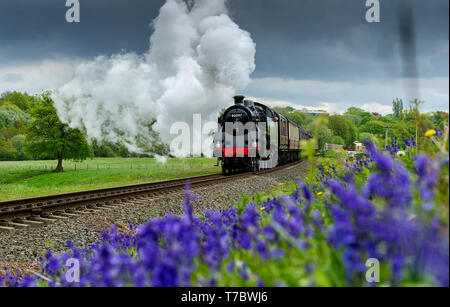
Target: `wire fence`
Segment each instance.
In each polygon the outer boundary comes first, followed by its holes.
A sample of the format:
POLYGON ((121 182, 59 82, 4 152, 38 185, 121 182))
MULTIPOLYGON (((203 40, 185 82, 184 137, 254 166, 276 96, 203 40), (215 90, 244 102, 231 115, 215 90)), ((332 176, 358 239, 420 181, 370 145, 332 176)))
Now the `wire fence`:
MULTIPOLYGON (((214 164, 199 163, 191 162, 193 163, 186 162, 184 163, 156 164, 108 164, 86 163, 79 164, 75 163, 62 164, 65 171, 83 171, 118 170, 141 171, 166 172, 170 172, 194 170, 203 171, 214 168, 214 164)), ((0 170, 3 168, 7 170, 14 171, 53 171, 56 167, 57 163, 49 163, 39 164, 35 163, 29 164, 25 163, 18 165, 0 165, 0 170)))
POLYGON ((337 151, 341 151, 345 148, 344 147, 343 145, 331 144, 326 143, 324 147, 325 152, 326 151, 331 150, 337 151))

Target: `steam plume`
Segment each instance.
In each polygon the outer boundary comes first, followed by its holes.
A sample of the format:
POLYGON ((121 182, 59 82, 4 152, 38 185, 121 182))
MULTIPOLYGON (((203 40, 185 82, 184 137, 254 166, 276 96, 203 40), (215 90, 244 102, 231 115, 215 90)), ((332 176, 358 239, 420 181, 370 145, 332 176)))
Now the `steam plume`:
MULTIPOLYGON (((167 0, 161 9, 159 15, 152 23, 154 31, 150 39, 150 48, 145 54, 121 53, 110 57, 100 56, 91 61, 84 62, 77 67, 74 78, 53 94, 57 110, 61 120, 73 127, 84 128, 89 138, 101 139, 105 138, 112 141, 125 140, 130 149, 136 150, 137 140, 147 128, 152 119, 156 120, 154 128, 166 143, 170 141, 170 126, 176 121, 192 122, 192 114, 197 113, 202 114, 205 120, 216 118, 219 110, 224 107, 236 91, 245 88, 250 81, 250 76, 254 69, 255 45, 249 34, 232 21, 228 15, 225 0, 195 0, 191 1, 167 0)), ((155 140, 153 136, 145 135, 147 143, 155 140)))

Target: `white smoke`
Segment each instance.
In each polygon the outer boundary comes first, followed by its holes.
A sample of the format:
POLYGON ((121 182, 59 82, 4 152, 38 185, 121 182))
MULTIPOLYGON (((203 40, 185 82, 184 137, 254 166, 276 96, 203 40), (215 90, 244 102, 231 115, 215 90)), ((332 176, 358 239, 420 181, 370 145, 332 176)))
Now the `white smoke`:
MULTIPOLYGON (((116 54, 110 57, 100 56, 92 61, 84 62, 77 67, 74 78, 53 94, 56 107, 62 121, 69 123, 71 127, 84 128, 89 138, 101 139, 105 138, 112 141, 126 140, 130 149, 136 149, 136 138, 145 131, 147 125, 151 119, 156 119, 155 129, 166 143, 171 141, 170 127, 174 122, 181 121, 191 124, 193 113, 202 114, 202 119, 213 120, 217 118, 219 110, 225 107, 237 90, 243 90, 249 83, 251 74, 254 70, 255 45, 249 34, 232 21, 228 15, 225 0, 195 0, 186 2, 181 0, 167 0, 161 9, 159 15, 152 23, 154 31, 150 39, 150 50, 142 55, 131 53, 116 54)), ((153 141, 148 136, 147 141, 153 141)))
POLYGON ((155 154, 155 159, 158 163, 162 164, 166 164, 168 160, 168 158, 164 156, 156 155, 155 154))

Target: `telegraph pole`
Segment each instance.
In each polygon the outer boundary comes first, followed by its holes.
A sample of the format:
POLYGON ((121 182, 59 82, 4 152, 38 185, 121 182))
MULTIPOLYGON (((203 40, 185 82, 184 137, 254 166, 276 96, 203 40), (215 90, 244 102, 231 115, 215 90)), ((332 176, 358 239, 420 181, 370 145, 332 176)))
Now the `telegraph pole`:
POLYGON ((386 129, 385 140, 385 147, 386 149, 388 145, 389 129, 393 127, 391 126, 386 126, 385 129, 386 129))

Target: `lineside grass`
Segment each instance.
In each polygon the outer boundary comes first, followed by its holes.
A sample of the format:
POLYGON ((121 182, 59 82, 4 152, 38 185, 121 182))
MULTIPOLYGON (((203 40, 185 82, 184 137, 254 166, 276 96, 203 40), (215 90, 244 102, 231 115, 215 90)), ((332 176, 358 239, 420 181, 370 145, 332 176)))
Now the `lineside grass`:
POLYGON ((150 182, 211 174, 220 172, 220 167, 215 167, 216 159, 202 158, 176 159, 168 159, 165 164, 159 162, 154 159, 120 158, 97 158, 81 162, 64 161, 64 173, 53 173, 52 171, 56 166, 56 161, 26 161, 0 162, 0 201, 72 192, 89 190, 150 182))

